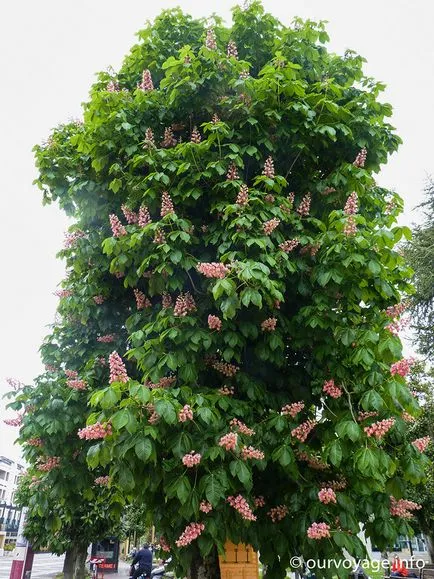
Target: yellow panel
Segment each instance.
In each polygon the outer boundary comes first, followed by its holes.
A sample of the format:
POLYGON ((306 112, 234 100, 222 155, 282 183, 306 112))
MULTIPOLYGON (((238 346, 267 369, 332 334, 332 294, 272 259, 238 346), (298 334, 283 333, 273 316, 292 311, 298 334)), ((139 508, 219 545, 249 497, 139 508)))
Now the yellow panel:
POLYGON ((221 574, 222 579, 259 579, 259 566, 257 553, 249 546, 243 544, 235 545, 229 542, 227 542, 225 546, 225 554, 223 557, 219 557, 221 574))

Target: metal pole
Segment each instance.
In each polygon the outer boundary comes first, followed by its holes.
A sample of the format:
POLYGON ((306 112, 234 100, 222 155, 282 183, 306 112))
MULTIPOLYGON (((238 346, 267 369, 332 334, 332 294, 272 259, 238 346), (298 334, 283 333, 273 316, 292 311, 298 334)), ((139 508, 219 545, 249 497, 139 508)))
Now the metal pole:
POLYGON ((30 579, 33 562, 33 552, 28 541, 24 536, 24 528, 27 510, 25 507, 22 511, 17 537, 16 546, 9 579, 30 579))

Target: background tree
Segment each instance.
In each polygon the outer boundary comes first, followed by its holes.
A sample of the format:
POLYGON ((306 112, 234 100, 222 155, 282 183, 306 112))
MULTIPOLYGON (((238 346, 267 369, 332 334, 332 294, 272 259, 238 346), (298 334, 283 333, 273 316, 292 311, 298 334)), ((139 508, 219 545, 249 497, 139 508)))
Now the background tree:
POLYGON ((395 246, 410 231, 395 225, 403 204, 398 196, 377 186, 373 176, 401 142, 386 120, 392 107, 377 100, 383 86, 364 76, 361 58, 349 51, 342 57, 327 53, 324 25, 296 20, 291 28, 283 26, 255 2, 244 9, 234 8, 231 29, 217 21, 213 29, 179 12, 165 12, 143 31, 117 76, 102 72, 85 107, 84 120, 57 128, 45 145, 35 148, 45 202, 56 201, 75 221, 64 253, 70 274, 63 285, 60 325, 42 351, 65 371, 64 350, 89 389, 93 411, 81 436, 88 440, 87 461, 92 468, 110 468, 111 481, 127 496, 134 494, 152 514, 163 545, 173 551, 177 566, 191 577, 218 577, 217 553, 228 539, 258 548, 270 578, 285 577, 291 555, 343 559, 344 550, 360 558, 366 551, 357 535, 361 526, 380 549, 409 530, 404 500, 408 484, 423 481, 426 459, 406 436, 405 412, 415 416, 419 408, 404 379, 410 368, 395 330, 401 295, 409 291, 409 270, 395 246), (96 362, 112 350, 108 370, 96 362))
POLYGON ((434 354, 434 276, 433 272, 434 254, 434 183, 430 179, 425 190, 426 199, 421 206, 424 210, 426 221, 421 225, 415 226, 412 240, 405 246, 405 254, 407 259, 414 271, 414 282, 416 290, 412 298, 412 312, 415 341, 420 352, 432 361, 434 354))

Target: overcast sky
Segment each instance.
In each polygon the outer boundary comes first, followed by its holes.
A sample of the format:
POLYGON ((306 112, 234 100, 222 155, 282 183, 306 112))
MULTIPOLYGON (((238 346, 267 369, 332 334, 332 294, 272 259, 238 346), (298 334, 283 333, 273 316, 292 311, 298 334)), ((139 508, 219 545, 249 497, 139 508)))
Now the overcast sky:
MULTIPOLYGON (((12 376, 28 383, 41 370, 38 349, 53 319, 57 301, 53 294, 63 274, 63 264, 54 258, 62 243, 67 219, 54 207, 42 207, 40 192, 31 184, 36 175, 31 147, 44 140, 52 127, 72 117, 81 117, 80 103, 85 100, 95 73, 112 65, 116 70, 135 39, 135 32, 163 9, 179 5, 195 16, 207 16, 215 12, 230 20, 231 0, 181 0, 125 1, 105 0, 15 0, 2 2, 0 10, 0 69, 1 73, 0 114, 1 223, 0 227, 1 267, 1 307, 0 394, 8 390, 4 377, 12 376)), ((394 106, 393 122, 404 141, 399 153, 394 155, 378 179, 381 185, 397 190, 406 200, 405 223, 409 224, 418 217, 410 210, 420 202, 425 179, 434 169, 432 140, 434 132, 434 45, 432 38, 434 3, 430 0, 369 0, 348 2, 343 0, 264 0, 265 7, 287 25, 294 16, 327 20, 331 38, 330 49, 341 54, 349 47, 367 58, 366 73, 388 84, 384 99, 394 106)), ((11 445, 17 431, 0 422, 0 454, 16 457, 19 451, 11 445)))

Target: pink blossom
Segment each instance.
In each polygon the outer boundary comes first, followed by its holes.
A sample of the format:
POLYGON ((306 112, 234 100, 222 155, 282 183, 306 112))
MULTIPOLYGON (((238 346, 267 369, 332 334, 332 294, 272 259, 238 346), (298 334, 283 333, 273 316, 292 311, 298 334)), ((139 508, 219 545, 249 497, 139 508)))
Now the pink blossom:
POLYGON ((95 295, 97 296, 93 296, 93 298, 92 298, 95 303, 95 304, 100 305, 105 302, 105 297, 102 295, 95 295))
POLYGON ((206 514, 212 511, 213 509, 212 504, 206 501, 201 501, 199 508, 200 511, 206 513, 206 514))
POLYGON ((215 50, 217 49, 216 36, 214 30, 211 28, 207 30, 205 43, 206 47, 210 50, 215 50))
POLYGON ((94 481, 95 484, 101 486, 106 486, 109 484, 110 480, 110 476, 106 475, 108 476, 103 476, 97 477, 94 481))
POLYGON ((301 442, 305 442, 308 436, 313 429, 316 425, 316 421, 310 419, 306 421, 291 431, 291 435, 296 438, 301 442))
POLYGON ((294 250, 300 243, 301 242, 297 239, 292 239, 294 240, 287 240, 280 244, 279 243, 279 248, 286 253, 288 253, 294 250))
POLYGON ((166 215, 173 214, 174 212, 174 208, 173 203, 171 197, 167 191, 162 192, 161 216, 162 218, 166 216, 166 215))
POLYGON ((138 223, 138 214, 133 211, 126 206, 127 205, 122 205, 121 208, 122 211, 128 224, 134 224, 138 223))
POLYGON ((138 221, 138 225, 141 227, 145 227, 152 222, 152 221, 147 205, 142 205, 139 210, 138 221))
POLYGON ((390 369, 391 375, 401 375, 399 376, 405 377, 410 371, 411 367, 415 362, 416 361, 412 358, 407 358, 409 359, 402 359, 399 361, 393 364, 392 365, 390 369))
POLYGON ((179 422, 185 422, 193 419, 193 412, 189 404, 186 405, 185 404, 181 410, 180 410, 178 414, 178 418, 179 422))
POLYGON ((111 343, 115 341, 116 337, 114 334, 108 334, 101 336, 97 337, 97 341, 101 343, 111 343))
POLYGON ((226 177, 227 180, 236 180, 240 179, 236 165, 233 163, 231 163, 228 169, 228 171, 226 177))
POLYGON ((334 503, 336 503, 336 495, 333 489, 331 488, 322 488, 318 493, 318 497, 320 501, 321 502, 325 504, 334 503))
POLYGON ((196 310, 196 304, 194 299, 192 295, 188 292, 184 293, 180 293, 176 300, 174 308, 174 317, 185 317, 190 313, 196 310))
POLYGON ((324 538, 330 538, 330 526, 325 523, 319 523, 315 522, 307 529, 307 535, 310 539, 314 539, 318 540, 324 538))
POLYGON ((164 148, 170 148, 176 146, 177 142, 176 138, 174 137, 173 132, 171 127, 166 127, 164 131, 163 141, 161 142, 161 146, 164 148))
POLYGON ((21 426, 23 420, 23 416, 19 414, 17 414, 15 418, 8 419, 4 419, 3 421, 6 425, 15 427, 20 426, 21 426))
POLYGON ((272 507, 268 513, 267 514, 271 519, 273 523, 275 523, 285 518, 289 513, 288 507, 285 505, 280 505, 276 507, 272 507))
POLYGON ((278 227, 280 223, 280 219, 276 218, 273 218, 263 223, 263 230, 266 235, 271 235, 272 232, 278 227))
POLYGON ((241 206, 246 206, 248 202, 249 199, 248 194, 249 190, 246 184, 242 184, 238 193, 236 200, 236 204, 237 204, 241 206))
POLYGON ((347 215, 353 215, 357 213, 358 209, 358 197, 357 192, 353 191, 347 200, 344 209, 344 213, 347 215))
POLYGON ((368 437, 374 437, 378 439, 382 437, 394 426, 395 422, 395 418, 391 418, 376 422, 371 425, 364 428, 364 430, 368 437))
POLYGON ((412 423, 416 421, 416 418, 407 412, 405 411, 404 410, 401 416, 404 421, 408 423, 412 423))
POLYGON ((202 523, 190 523, 185 529, 179 538, 175 543, 177 547, 184 547, 188 545, 193 541, 199 537, 205 528, 205 525, 202 523))
POLYGON ((74 370, 66 369, 65 368, 64 372, 67 377, 73 379, 78 377, 78 372, 74 370))
POLYGON ((151 128, 147 128, 145 132, 144 147, 147 148, 155 147, 154 133, 153 132, 151 128))
POLYGON ((219 394, 226 396, 233 396, 235 391, 233 386, 229 386, 225 385, 218 389, 219 394))
POLYGON ((228 363, 220 361, 215 361, 212 365, 213 368, 227 377, 233 377, 239 371, 239 367, 233 364, 228 363))
POLYGON ((114 351, 109 355, 110 379, 110 383, 117 382, 127 383, 129 379, 127 373, 126 368, 122 359, 116 351, 114 351))
POLYGON ((159 544, 161 549, 166 552, 170 552, 171 549, 166 540, 162 535, 159 540, 159 544))
POLYGON ((264 452, 251 446, 244 446, 241 451, 241 458, 244 460, 253 459, 260 460, 264 459, 265 455, 264 452))
POLYGON ((277 323, 277 319, 274 317, 270 317, 262 322, 261 325, 261 329, 266 332, 271 332, 275 331, 277 323))
POLYGON ((145 296, 145 294, 136 288, 135 290, 134 288, 134 294, 135 296, 137 309, 140 310, 151 307, 153 305, 152 304, 149 299, 145 296))
POLYGON ((240 494, 235 497, 230 495, 227 499, 227 501, 233 509, 234 508, 240 514, 243 519, 252 521, 256 521, 257 517, 253 513, 246 499, 240 494))
POLYGON ((296 402, 289 404, 286 405, 282 407, 281 412, 282 415, 289 415, 293 418, 304 409, 305 405, 304 402, 299 401, 301 402, 296 402))
POLYGON ((106 90, 109 92, 119 92, 120 88, 119 87, 119 83, 113 80, 111 80, 107 83, 106 88, 106 90))
POLYGON ((264 498, 261 494, 260 496, 254 498, 254 504, 256 508, 264 507, 266 503, 264 498))
POLYGON ((333 187, 327 187, 322 191, 322 195, 328 195, 334 192, 336 192, 336 189, 333 187))
POLYGON ((274 195, 273 195, 269 193, 265 196, 264 200, 268 203, 274 203, 275 199, 274 195))
POLYGON ((105 423, 96 422, 96 423, 88 426, 78 431, 78 435, 80 439, 90 440, 99 439, 103 439, 112 434, 112 427, 110 423, 105 423))
POLYGON ((165 243, 166 241, 166 239, 165 234, 163 230, 159 228, 157 228, 154 236, 153 243, 157 245, 161 245, 165 243))
POLYGON ((38 461, 37 466, 38 470, 42 471, 43 472, 48 472, 60 466, 60 457, 54 456, 45 459, 41 458, 38 461))
POLYGON ((194 126, 191 134, 191 138, 190 139, 191 143, 198 144, 201 142, 201 135, 196 126, 194 126))
POLYGON ((184 455, 182 459, 182 463, 189 468, 191 468, 199 464, 200 464, 202 456, 200 453, 195 453, 195 451, 191 451, 190 453, 184 455))
POLYGON ((163 292, 162 297, 162 308, 165 309, 172 307, 173 304, 172 299, 172 298, 169 293, 165 292, 163 292))
POLYGON ((227 56, 228 58, 232 57, 236 59, 238 58, 238 52, 237 47, 234 41, 230 40, 227 47, 227 56))
POLYGON ((68 387, 72 388, 73 389, 81 391, 86 389, 88 385, 84 380, 78 379, 68 379, 66 383, 68 387))
POLYGON ((147 69, 145 69, 142 74, 142 79, 141 83, 138 84, 138 88, 146 92, 154 90, 154 87, 150 71, 147 69))
POLYGON ((37 437, 39 438, 32 438, 27 440, 26 443, 30 446, 37 447, 41 447, 43 446, 43 442, 41 438, 37 437))
POLYGON ((219 123, 221 120, 217 114, 215 112, 212 117, 212 123, 215 124, 219 123))
POLYGON ((353 163, 354 166, 358 168, 363 168, 365 164, 367 157, 367 150, 364 146, 359 152, 356 157, 353 163))
POLYGON ((262 173, 265 177, 272 179, 274 179, 275 175, 275 171, 273 158, 270 156, 266 159, 262 173))
POLYGON ((413 441, 412 445, 422 453, 426 451, 427 446, 430 444, 431 440, 430 436, 424 436, 426 437, 419 438, 413 441))
POLYGON ((216 262, 205 263, 199 262, 196 268, 198 272, 203 274, 204 276, 208 278, 223 279, 226 275, 230 273, 230 268, 222 263, 216 262))
POLYGON ((237 444, 238 438, 238 437, 237 433, 231 432, 230 432, 220 438, 218 444, 226 450, 228 451, 235 450, 237 444))
POLYGON ((303 461, 307 463, 309 467, 315 470, 326 470, 330 467, 325 463, 317 456, 311 455, 305 452, 296 451, 296 455, 299 461, 303 461))
POLYGON ((145 385, 151 389, 160 388, 166 388, 170 386, 176 381, 176 377, 172 376, 167 376, 169 377, 164 377, 160 378, 158 382, 156 383, 147 382, 145 385))
POLYGON ((393 516, 408 519, 412 518, 415 515, 410 511, 419 510, 422 508, 422 505, 412 501, 404 499, 397 500, 392 495, 390 498, 390 514, 393 516))
POLYGON ((243 422, 236 418, 234 418, 230 421, 230 425, 231 429, 235 429, 239 431, 238 432, 247 436, 252 436, 256 433, 255 432, 254 430, 248 427, 243 422))
POLYGON ((109 218, 112 231, 113 237, 119 237, 123 236, 127 234, 127 232, 125 228, 120 221, 118 217, 114 214, 110 214, 109 218))
POLYGON ((222 326, 222 322, 219 317, 213 315, 209 315, 208 318, 208 325, 209 329, 214 330, 220 331, 222 326))
POLYGON ((360 411, 358 414, 357 418, 358 422, 362 422, 367 419, 372 417, 376 417, 378 416, 378 412, 374 411, 360 411))
POLYGON ((85 237, 85 233, 81 230, 79 229, 71 232, 66 232, 64 236, 64 247, 68 249, 76 245, 76 242, 80 239, 85 237))
POLYGON ((311 194, 307 193, 303 198, 299 206, 298 205, 297 212, 298 212, 300 216, 308 216, 310 212, 311 198, 311 194))
POLYGON ((353 215, 350 215, 348 218, 344 227, 344 234, 348 237, 354 236, 357 232, 357 225, 355 219, 353 215))
POLYGON ((57 368, 52 365, 48 364, 45 365, 45 370, 48 372, 56 372, 57 370, 57 368))
POLYGON ((335 491, 344 490, 347 486, 347 482, 345 478, 341 477, 338 479, 327 481, 321 483, 321 487, 324 488, 330 488, 334 490, 335 491))
POLYGON ((323 387, 323 391, 333 398, 336 399, 342 396, 342 390, 337 386, 335 384, 333 379, 324 382, 323 387))
POLYGON ((70 297, 73 295, 73 291, 68 289, 63 289, 59 290, 56 290, 53 294, 60 298, 62 298, 61 299, 70 297))

